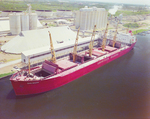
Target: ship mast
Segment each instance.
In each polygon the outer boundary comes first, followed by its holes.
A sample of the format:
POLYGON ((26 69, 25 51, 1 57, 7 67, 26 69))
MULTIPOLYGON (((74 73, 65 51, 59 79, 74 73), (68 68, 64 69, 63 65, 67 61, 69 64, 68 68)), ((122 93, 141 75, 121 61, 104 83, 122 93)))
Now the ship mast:
POLYGON ((52 40, 51 35, 52 34, 48 31, 49 32, 50 42, 51 55, 52 55, 51 61, 54 63, 56 62, 56 58, 54 49, 52 40))
POLYGON ((108 29, 108 27, 109 23, 108 22, 105 30, 104 37, 102 43, 102 51, 106 50, 104 49, 106 44, 107 37, 106 37, 108 29))
POLYGON ((91 39, 89 46, 89 55, 91 58, 92 54, 93 44, 94 43, 95 35, 96 25, 94 25, 94 27, 91 39))
POLYGON ((113 40, 113 48, 116 42, 116 39, 118 27, 119 22, 118 21, 115 34, 113 40))
POLYGON ((77 32, 77 34, 74 47, 73 54, 73 62, 77 61, 76 60, 77 49, 78 41, 79 32, 80 28, 79 28, 77 32))

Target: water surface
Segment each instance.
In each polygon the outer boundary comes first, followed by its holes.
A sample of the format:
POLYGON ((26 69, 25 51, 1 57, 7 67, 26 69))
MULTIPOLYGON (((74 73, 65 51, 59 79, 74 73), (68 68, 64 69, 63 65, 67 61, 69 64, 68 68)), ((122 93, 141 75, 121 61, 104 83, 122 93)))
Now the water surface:
POLYGON ((150 35, 144 36, 137 36, 138 40, 133 50, 121 57, 86 75, 74 81, 56 89, 37 95, 16 97, 14 91, 10 82, 8 79, 4 79, 0 80, 0 119, 9 119, 13 118, 18 119, 42 119, 40 118, 47 119, 142 119, 146 119, 150 118, 150 65, 149 67, 150 59, 150 35))

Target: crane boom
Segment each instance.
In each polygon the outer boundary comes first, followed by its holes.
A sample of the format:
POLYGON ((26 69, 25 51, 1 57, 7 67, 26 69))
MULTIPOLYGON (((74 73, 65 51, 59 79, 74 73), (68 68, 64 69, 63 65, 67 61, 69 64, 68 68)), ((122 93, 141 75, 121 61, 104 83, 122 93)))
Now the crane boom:
POLYGON ((118 27, 119 22, 118 21, 115 34, 113 40, 113 48, 115 46, 117 33, 118 27))
POLYGON ((73 54, 73 62, 77 61, 76 60, 77 49, 78 41, 79 32, 80 28, 79 28, 77 32, 77 34, 74 47, 73 54))
POLYGON ((108 22, 105 30, 104 37, 102 43, 102 51, 106 50, 105 49, 107 37, 106 37, 108 29, 108 27, 109 23, 108 22))
POLYGON ((54 63, 56 62, 56 58, 54 49, 52 40, 50 31, 47 32, 49 32, 50 42, 51 55, 52 55, 51 61, 54 63))
POLYGON ((91 39, 89 46, 89 55, 91 58, 92 54, 93 44, 94 43, 95 35, 96 25, 94 25, 94 27, 91 39))

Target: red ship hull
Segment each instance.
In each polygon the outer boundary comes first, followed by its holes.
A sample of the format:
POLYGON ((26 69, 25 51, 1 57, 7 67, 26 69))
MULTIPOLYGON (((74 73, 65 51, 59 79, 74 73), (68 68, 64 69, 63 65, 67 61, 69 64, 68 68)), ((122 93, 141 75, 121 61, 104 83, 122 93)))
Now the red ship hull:
POLYGON ((87 74, 100 67, 118 58, 127 53, 134 47, 135 43, 134 42, 131 46, 123 50, 119 51, 118 50, 111 53, 106 57, 102 59, 101 58, 101 57, 98 58, 90 61, 81 65, 65 71, 59 74, 57 74, 48 78, 44 80, 30 81, 17 81, 12 79, 15 77, 15 73, 11 78, 10 80, 11 82, 13 87, 16 94, 17 95, 27 95, 40 93, 48 91, 56 88, 66 84, 78 78, 83 76, 83 75, 87 74))

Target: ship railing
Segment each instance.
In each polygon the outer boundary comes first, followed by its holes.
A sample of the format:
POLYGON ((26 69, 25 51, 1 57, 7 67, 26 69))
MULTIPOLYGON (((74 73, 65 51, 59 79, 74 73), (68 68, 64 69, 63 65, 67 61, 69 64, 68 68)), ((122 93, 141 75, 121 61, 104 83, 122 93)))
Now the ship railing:
MULTIPOLYGON (((29 70, 27 69, 21 69, 21 71, 19 71, 13 74, 11 78, 10 78, 12 81, 15 77, 20 76, 26 72, 27 75, 29 72, 29 70)), ((35 67, 30 69, 32 70, 31 71, 37 68, 39 67, 35 67)))

